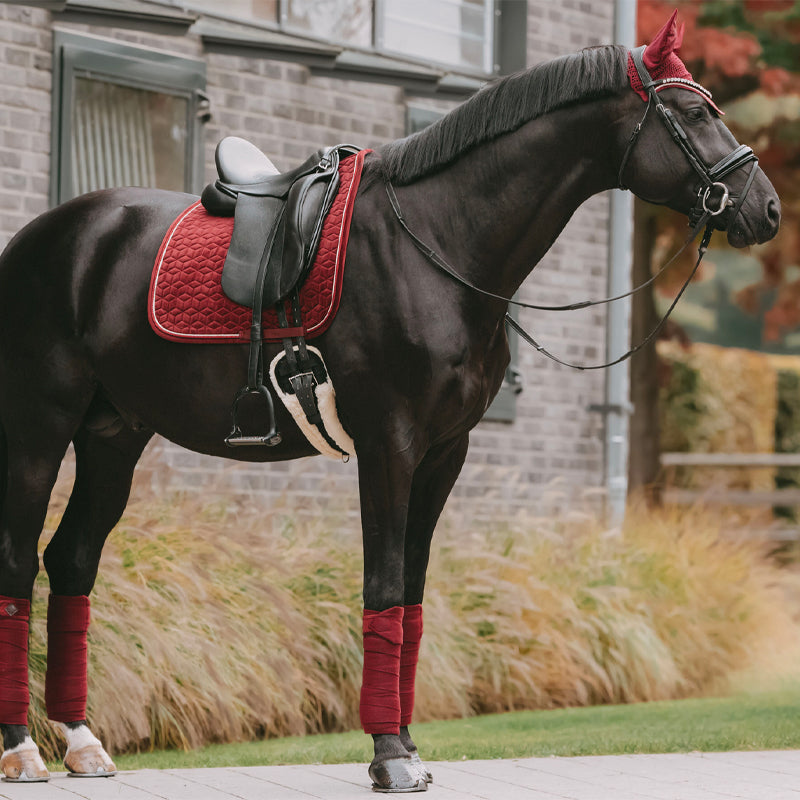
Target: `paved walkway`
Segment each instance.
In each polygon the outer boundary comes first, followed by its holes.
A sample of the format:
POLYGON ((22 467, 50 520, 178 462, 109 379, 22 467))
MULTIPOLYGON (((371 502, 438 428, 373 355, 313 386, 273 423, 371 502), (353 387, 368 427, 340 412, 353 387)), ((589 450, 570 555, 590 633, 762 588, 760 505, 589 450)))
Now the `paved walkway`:
MULTIPOLYGON (((435 780, 425 797, 449 800, 481 798, 487 800, 715 800, 734 798, 750 800, 800 800, 800 751, 619 756, 448 762, 430 764, 435 780)), ((365 764, 331 765, 125 771, 110 779, 79 779, 56 773, 47 784, 0 784, 1 800, 155 800, 306 800, 317 797, 326 800, 364 800, 371 797, 365 764)))

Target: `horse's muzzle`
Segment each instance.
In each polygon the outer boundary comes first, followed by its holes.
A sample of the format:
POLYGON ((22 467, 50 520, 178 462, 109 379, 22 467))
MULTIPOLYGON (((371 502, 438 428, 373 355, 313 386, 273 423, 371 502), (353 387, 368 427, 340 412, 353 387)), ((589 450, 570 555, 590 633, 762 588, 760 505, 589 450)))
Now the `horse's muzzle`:
POLYGON ((727 234, 728 241, 731 246, 740 248, 769 241, 776 235, 780 227, 781 215, 780 200, 776 197, 768 199, 764 213, 759 219, 746 218, 743 213, 739 213, 729 226, 727 234))

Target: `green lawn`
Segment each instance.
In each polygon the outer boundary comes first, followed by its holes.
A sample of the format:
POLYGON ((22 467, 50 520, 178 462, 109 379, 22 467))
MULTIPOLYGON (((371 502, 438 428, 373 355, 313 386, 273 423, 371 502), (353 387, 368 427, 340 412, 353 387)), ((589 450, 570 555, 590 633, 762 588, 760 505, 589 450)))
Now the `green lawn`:
MULTIPOLYGON (((519 712, 416 725, 411 729, 423 757, 429 761, 558 755, 563 756, 612 754, 800 748, 800 687, 777 692, 719 698, 530 712, 519 712)), ((190 752, 166 751, 116 757, 119 769, 239 766, 273 764, 369 762, 371 755, 371 739, 359 731, 345 733, 280 739, 240 744, 211 746, 190 752)))

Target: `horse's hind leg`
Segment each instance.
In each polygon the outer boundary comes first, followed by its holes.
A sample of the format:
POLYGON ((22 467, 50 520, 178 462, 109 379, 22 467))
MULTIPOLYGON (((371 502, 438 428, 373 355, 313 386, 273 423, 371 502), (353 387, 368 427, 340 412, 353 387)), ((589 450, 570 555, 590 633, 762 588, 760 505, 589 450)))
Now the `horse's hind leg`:
MULTIPOLYGON (((91 387, 85 384, 75 387, 56 386, 58 378, 52 377, 50 389, 61 390, 57 401, 43 391, 24 392, 25 386, 17 382, 0 381, 0 425, 3 431, 0 453, 3 492, 0 496, 0 726, 4 750, 0 763, 0 772, 9 780, 47 780, 48 773, 29 734, 27 720, 29 698, 27 657, 30 604, 34 582, 39 566, 37 545, 46 514, 51 491, 57 477, 60 464, 73 433, 78 426, 91 396, 91 387)), ((6 374, 26 375, 24 371, 6 374)))
POLYGON ((87 681, 87 637, 90 602, 88 596, 95 582, 102 549, 108 535, 121 516, 127 503, 135 466, 151 434, 124 429, 109 438, 82 428, 75 437, 76 471, 75 484, 62 519, 44 554, 44 564, 50 580, 51 593, 48 608, 48 650, 45 697, 48 716, 67 740, 67 748, 63 762, 72 775, 103 777, 115 774, 116 767, 98 739, 91 732, 86 721, 87 681))

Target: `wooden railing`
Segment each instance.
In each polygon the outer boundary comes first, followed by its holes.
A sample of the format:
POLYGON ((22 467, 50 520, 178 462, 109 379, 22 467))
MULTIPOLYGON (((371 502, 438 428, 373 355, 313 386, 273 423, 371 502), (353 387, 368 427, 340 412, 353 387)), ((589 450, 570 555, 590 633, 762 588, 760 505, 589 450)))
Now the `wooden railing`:
POLYGON ((702 489, 685 489, 670 486, 669 473, 678 467, 722 468, 730 467, 753 468, 800 467, 800 453, 697 453, 670 452, 662 453, 660 459, 662 467, 667 471, 667 482, 662 496, 665 503, 692 504, 701 501, 706 504, 756 506, 800 506, 800 488, 792 488, 767 490, 753 489, 754 490, 720 487, 710 487, 702 489))

